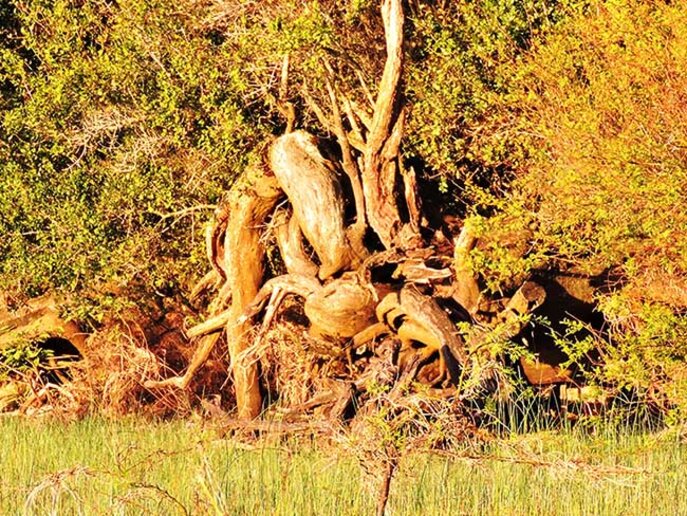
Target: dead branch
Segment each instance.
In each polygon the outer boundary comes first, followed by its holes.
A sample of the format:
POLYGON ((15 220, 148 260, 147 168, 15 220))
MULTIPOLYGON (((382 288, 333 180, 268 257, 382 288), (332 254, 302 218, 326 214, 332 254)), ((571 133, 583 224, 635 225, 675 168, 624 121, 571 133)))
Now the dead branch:
POLYGON ((382 16, 384 25, 387 49, 387 57, 375 104, 372 120, 366 144, 366 150, 363 158, 362 183, 370 226, 374 229, 385 247, 390 248, 400 227, 400 214, 396 201, 395 168, 392 164, 397 155, 391 151, 397 150, 402 134, 402 117, 399 117, 400 109, 400 83, 403 61, 403 37, 404 15, 401 0, 384 0, 382 4, 382 16))

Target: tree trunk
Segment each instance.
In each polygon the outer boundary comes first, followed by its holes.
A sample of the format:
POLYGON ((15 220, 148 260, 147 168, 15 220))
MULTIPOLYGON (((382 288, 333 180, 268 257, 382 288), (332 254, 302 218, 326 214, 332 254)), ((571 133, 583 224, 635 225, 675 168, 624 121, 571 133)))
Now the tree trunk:
POLYGON ((226 335, 231 361, 239 418, 251 419, 259 415, 262 408, 257 361, 249 352, 251 324, 237 321, 244 310, 256 296, 263 282, 265 249, 261 239, 261 228, 265 223, 282 194, 275 180, 260 171, 251 187, 240 187, 232 189, 228 203, 229 216, 225 240, 225 253, 224 262, 227 281, 231 283, 232 302, 226 329, 226 335))

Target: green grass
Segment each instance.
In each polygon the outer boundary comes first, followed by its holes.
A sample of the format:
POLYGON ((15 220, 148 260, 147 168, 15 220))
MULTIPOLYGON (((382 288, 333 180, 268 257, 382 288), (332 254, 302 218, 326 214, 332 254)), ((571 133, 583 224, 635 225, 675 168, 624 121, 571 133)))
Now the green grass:
MULTIPOLYGON (((313 445, 262 445, 250 450, 236 442, 216 438, 215 433, 185 421, 154 423, 130 419, 114 421, 87 419, 73 424, 0 417, 0 514, 347 514, 373 514, 375 501, 371 480, 363 475, 355 459, 331 448, 319 449, 313 445)), ((454 459, 421 453, 405 458, 393 483, 388 514, 499 514, 503 515, 687 514, 687 448, 677 433, 647 434, 616 433, 609 431, 593 434, 571 431, 560 433, 544 432, 511 438, 478 449, 466 447, 454 459)))

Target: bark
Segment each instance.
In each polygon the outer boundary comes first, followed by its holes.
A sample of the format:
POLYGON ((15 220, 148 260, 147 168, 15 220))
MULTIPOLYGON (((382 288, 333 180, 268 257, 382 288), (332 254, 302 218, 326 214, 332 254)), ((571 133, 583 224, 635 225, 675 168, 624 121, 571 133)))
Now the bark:
POLYGON ((391 484, 398 462, 396 458, 388 458, 383 473, 377 499, 376 516, 384 516, 386 513, 386 509, 389 497, 391 484))
MULTIPOLYGON (((403 111, 400 105, 400 85, 403 62, 403 42, 404 14, 401 0, 385 0, 382 5, 382 16, 384 24, 387 52, 387 56, 374 108, 374 112, 363 158, 362 182, 369 223, 387 249, 393 247, 395 238, 401 227, 401 216, 398 206, 398 194, 396 182, 397 163, 400 143, 403 132, 403 111)), ((415 213, 415 205, 407 211, 415 213)))
POLYGON ((252 325, 239 317, 256 296, 263 282, 265 250, 261 237, 261 230, 283 193, 275 178, 262 169, 256 168, 248 171, 239 183, 232 188, 225 203, 217 213, 218 220, 209 232, 213 237, 207 240, 208 252, 213 269, 219 268, 226 281, 211 306, 210 319, 188 332, 192 336, 202 336, 200 343, 184 375, 159 382, 148 381, 144 385, 148 388, 160 388, 171 386, 186 388, 195 374, 208 358, 212 350, 220 339, 221 333, 212 333, 223 325, 229 350, 237 403, 238 417, 242 419, 252 419, 259 415, 262 405, 256 361, 247 351, 250 345, 249 332, 252 325), (226 311, 224 306, 230 298, 232 303, 226 311), (223 240, 223 248, 216 244, 223 240), (217 255, 223 249, 223 256, 217 255))
POLYGON ((226 334, 234 382, 239 418, 250 419, 257 417, 261 411, 262 403, 256 359, 246 352, 250 342, 248 335, 251 328, 250 323, 237 321, 244 310, 256 296, 263 282, 265 249, 261 239, 261 228, 265 223, 282 194, 275 180, 261 171, 257 171, 253 184, 247 187, 233 188, 229 200, 229 216, 225 241, 225 270, 228 282, 231 281, 231 291, 232 301, 226 329, 226 334))
POLYGON ((319 151, 315 137, 303 131, 297 131, 278 138, 274 143, 270 151, 270 161, 271 167, 292 204, 295 217, 303 233, 315 251, 321 263, 318 277, 325 279, 350 265, 352 255, 345 229, 343 193, 335 164, 325 159, 319 151))

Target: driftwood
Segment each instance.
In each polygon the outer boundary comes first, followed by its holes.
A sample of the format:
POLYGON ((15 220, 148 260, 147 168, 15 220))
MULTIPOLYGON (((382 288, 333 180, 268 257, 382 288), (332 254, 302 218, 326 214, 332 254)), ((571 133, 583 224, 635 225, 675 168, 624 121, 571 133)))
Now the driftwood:
MULTIPOLYGON (((401 151, 405 113, 401 91, 404 37, 404 14, 401 0, 383 0, 381 10, 386 40, 387 56, 371 116, 343 94, 330 63, 324 62, 326 110, 305 85, 302 91, 303 100, 323 126, 337 139, 339 162, 321 152, 325 142, 303 130, 292 131, 295 119, 293 103, 287 102, 289 59, 284 59, 278 109, 287 119, 287 133, 272 141, 264 167, 250 170, 228 194, 207 234, 206 243, 211 270, 195 291, 221 284, 207 311, 206 321, 190 329, 186 335, 199 341, 197 352, 184 376, 146 384, 149 388, 186 385, 220 339, 228 345, 239 419, 253 419, 263 410, 257 352, 270 327, 282 324, 276 316, 285 297, 292 294, 308 322, 308 337, 339 350, 332 374, 343 388, 324 390, 299 407, 313 410, 328 402, 332 414, 343 416, 354 398, 371 383, 394 384, 391 392, 408 389, 416 380, 455 394, 474 362, 471 350, 480 349, 480 339, 486 339, 491 327, 498 326, 511 338, 522 330, 524 317, 542 303, 545 292, 535 283, 527 282, 509 298, 492 303, 493 310, 485 317, 478 279, 469 266, 469 255, 477 239, 470 225, 465 223, 452 245, 443 237, 443 252, 433 247, 432 229, 420 226, 423 218, 414 169, 405 167, 401 151), (274 227, 278 247, 287 275, 265 278, 265 233, 274 227), (479 323, 483 331, 467 343, 456 322, 479 323), (284 198, 286 206, 276 206, 284 198)), ((306 382, 317 383, 318 367, 314 362, 306 382)))

